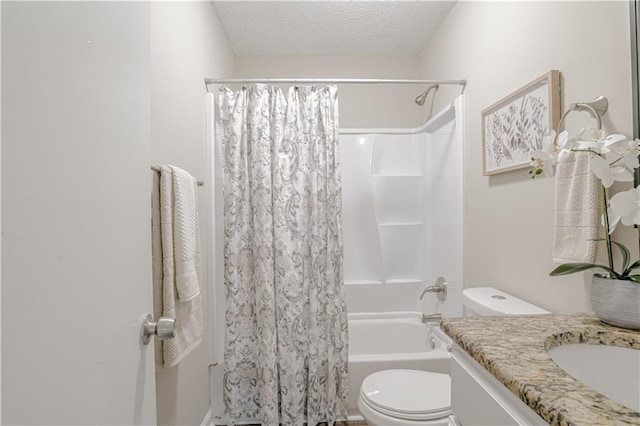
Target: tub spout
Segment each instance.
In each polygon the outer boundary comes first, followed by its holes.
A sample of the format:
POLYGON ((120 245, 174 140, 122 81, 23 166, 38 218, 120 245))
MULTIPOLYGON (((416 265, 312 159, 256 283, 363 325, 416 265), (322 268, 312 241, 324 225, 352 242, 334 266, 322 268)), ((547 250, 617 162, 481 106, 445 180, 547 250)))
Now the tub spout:
POLYGON ((436 314, 422 314, 422 321, 423 323, 434 322, 439 322, 443 319, 442 314, 438 313, 434 313, 436 314))
POLYGON ((426 287, 418 299, 422 300, 425 294, 429 292, 436 293, 439 300, 442 301, 446 300, 447 292, 447 284, 446 280, 442 277, 438 277, 435 283, 435 285, 426 287))

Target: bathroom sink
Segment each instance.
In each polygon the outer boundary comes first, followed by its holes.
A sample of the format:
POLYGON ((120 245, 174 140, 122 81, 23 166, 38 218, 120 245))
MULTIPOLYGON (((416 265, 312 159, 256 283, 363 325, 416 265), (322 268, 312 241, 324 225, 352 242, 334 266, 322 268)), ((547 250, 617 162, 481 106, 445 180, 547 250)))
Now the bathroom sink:
POLYGON ((552 348, 548 352, 552 360, 561 368, 576 379, 612 400, 640 412, 640 350, 636 349, 605 345, 579 344, 566 344, 552 348))

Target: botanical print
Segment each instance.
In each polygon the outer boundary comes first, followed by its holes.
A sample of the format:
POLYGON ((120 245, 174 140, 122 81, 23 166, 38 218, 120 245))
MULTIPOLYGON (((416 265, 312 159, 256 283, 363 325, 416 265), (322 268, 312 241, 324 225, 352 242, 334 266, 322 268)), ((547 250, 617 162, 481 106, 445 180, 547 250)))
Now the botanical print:
POLYGON ((347 397, 347 360, 348 346, 346 304, 343 293, 343 248, 341 214, 341 186, 339 166, 337 89, 333 86, 321 88, 309 87, 290 88, 287 99, 277 86, 253 85, 236 92, 222 87, 219 98, 223 152, 224 190, 224 274, 227 306, 226 317, 224 393, 227 425, 257 420, 264 425, 294 425, 327 423, 346 417, 347 397))
POLYGON ((528 165, 532 152, 542 149, 542 137, 549 129, 549 113, 548 84, 541 84, 532 91, 503 105, 491 112, 484 115, 485 172, 490 172, 505 168, 514 168, 521 165, 528 165))

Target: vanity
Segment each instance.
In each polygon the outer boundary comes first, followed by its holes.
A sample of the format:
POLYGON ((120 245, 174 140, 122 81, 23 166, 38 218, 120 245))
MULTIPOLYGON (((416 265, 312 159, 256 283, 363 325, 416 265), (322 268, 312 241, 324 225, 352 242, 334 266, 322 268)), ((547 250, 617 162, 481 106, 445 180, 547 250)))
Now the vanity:
POLYGON ((441 329, 453 339, 451 375, 452 381, 452 409, 457 423, 464 425, 585 425, 640 424, 640 332, 606 325, 592 315, 570 315, 551 314, 493 317, 465 317, 443 319, 441 329))

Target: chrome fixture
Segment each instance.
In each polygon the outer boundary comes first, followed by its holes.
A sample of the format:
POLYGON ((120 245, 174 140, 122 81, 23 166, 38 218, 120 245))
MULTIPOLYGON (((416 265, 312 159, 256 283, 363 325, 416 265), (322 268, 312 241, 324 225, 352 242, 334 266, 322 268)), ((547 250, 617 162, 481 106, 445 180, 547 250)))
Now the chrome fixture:
POLYGON ((153 322, 153 318, 151 314, 147 314, 142 325, 141 337, 141 341, 144 345, 148 345, 152 336, 156 336, 160 340, 165 340, 174 337, 174 333, 175 319, 168 317, 160 317, 157 322, 153 322))
POLYGON ((429 340, 430 349, 436 349, 437 345, 435 338, 432 336, 429 340))
POLYGON ((590 102, 571 103, 568 108, 565 112, 560 119, 558 123, 558 128, 559 130, 563 121, 570 112, 575 111, 587 111, 596 119, 597 125, 598 130, 602 129, 602 122, 601 117, 607 112, 608 108, 608 99, 604 96, 600 96, 590 102))
POLYGON ((445 301, 447 296, 447 283, 443 276, 436 279, 435 285, 426 287, 423 291, 419 298, 421 300, 427 292, 433 293, 437 293, 438 300, 445 301))
POLYGON ((422 320, 421 318, 422 323, 434 322, 438 322, 442 320, 443 319, 442 314, 438 313, 434 313, 436 314, 422 314, 422 320))
POLYGON ((430 91, 433 90, 437 91, 438 90, 440 86, 436 83, 427 87, 427 89, 415 99, 416 104, 420 105, 418 106, 423 106, 430 91))

